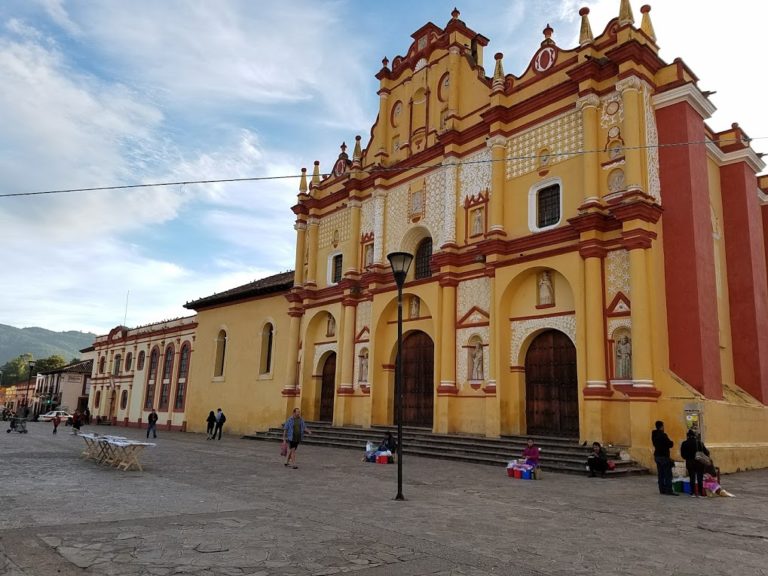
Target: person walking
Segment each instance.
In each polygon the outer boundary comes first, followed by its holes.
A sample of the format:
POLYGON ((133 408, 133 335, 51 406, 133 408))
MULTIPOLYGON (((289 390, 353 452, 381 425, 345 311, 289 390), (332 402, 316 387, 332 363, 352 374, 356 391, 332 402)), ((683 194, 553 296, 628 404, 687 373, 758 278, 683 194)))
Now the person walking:
POLYGON ((704 489, 704 474, 707 468, 707 463, 699 461, 696 457, 697 453, 701 452, 708 458, 710 454, 708 450, 693 429, 687 431, 687 438, 681 445, 680 449, 681 457, 685 460, 690 482, 692 497, 701 497, 706 496, 704 489))
POLYGON ((215 427, 213 432, 212 439, 216 437, 218 432, 218 440, 221 440, 223 426, 226 421, 226 417, 221 408, 218 408, 217 412, 215 416, 215 427))
POLYGON ((91 415, 90 411, 87 406, 84 411, 84 422, 87 426, 91 424, 91 415))
POLYGON ((159 418, 154 408, 152 410, 148 417, 147 421, 148 423, 146 436, 148 439, 151 431, 154 437, 153 438, 157 439, 156 428, 157 422, 159 418))
POLYGON ((211 410, 206 420, 207 424, 207 440, 211 440, 213 438, 213 434, 216 421, 216 416, 213 410, 211 410))
POLYGON ((57 429, 61 422, 61 418, 57 413, 52 420, 53 424, 53 434, 57 434, 57 429))
POLYGON ((73 430, 72 434, 78 435, 80 429, 82 424, 82 416, 78 409, 76 410, 72 417, 72 426, 73 430))
POLYGON ((305 433, 312 434, 311 430, 307 426, 301 415, 299 408, 294 408, 292 414, 285 423, 283 429, 283 442, 288 441, 289 445, 289 449, 284 466, 292 465, 292 469, 297 469, 296 458, 296 451, 305 433))
POLYGON ((654 459, 657 467, 658 487, 660 494, 674 496, 679 495, 673 491, 672 482, 672 472, 674 467, 674 463, 670 455, 670 449, 674 446, 674 442, 668 437, 664 430, 664 422, 659 420, 655 422, 655 428, 652 432, 651 437, 652 443, 654 447, 654 459))

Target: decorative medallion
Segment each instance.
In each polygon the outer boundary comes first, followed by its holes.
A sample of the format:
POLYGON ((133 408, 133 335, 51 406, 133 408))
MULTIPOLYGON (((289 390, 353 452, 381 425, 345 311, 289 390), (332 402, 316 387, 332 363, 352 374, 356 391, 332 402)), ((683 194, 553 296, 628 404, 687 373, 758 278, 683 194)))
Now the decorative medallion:
POLYGON ((539 52, 535 55, 533 63, 536 71, 540 73, 547 71, 555 64, 557 53, 556 49, 550 46, 548 46, 539 50, 539 52))

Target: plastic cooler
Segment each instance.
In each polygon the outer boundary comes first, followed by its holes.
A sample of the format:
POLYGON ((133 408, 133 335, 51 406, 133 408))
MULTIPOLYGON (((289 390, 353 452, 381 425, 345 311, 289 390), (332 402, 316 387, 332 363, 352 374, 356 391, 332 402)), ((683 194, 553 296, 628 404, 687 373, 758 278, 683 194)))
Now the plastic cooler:
POLYGON ((683 490, 683 482, 684 481, 680 480, 678 481, 674 481, 673 484, 673 491, 676 493, 681 493, 683 490))
POLYGON ((692 488, 689 480, 684 480, 682 483, 683 492, 686 494, 691 494, 692 492, 692 488))
POLYGON ((528 480, 532 479, 532 475, 531 470, 523 470, 522 473, 522 479, 527 480, 528 480))
POLYGON ((386 455, 379 455, 377 456, 376 457, 376 463, 381 464, 388 464, 389 457, 386 455))
POLYGON ((514 478, 519 479, 523 478, 522 477, 522 471, 519 469, 514 469, 514 478))
POLYGON ((509 467, 505 470, 507 470, 507 473, 508 477, 514 477, 514 468, 509 467))

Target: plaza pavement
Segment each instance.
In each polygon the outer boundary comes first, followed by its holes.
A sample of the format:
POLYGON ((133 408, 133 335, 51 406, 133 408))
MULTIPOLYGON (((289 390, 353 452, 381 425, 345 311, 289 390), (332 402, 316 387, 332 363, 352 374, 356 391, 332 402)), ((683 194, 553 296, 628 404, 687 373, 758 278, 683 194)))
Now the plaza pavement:
MULTIPOLYGON (((768 575, 768 471, 754 471, 723 477, 723 484, 736 498, 701 499, 659 496, 653 475, 604 480, 548 473, 540 482, 508 479, 503 468, 412 457, 404 459, 404 502, 394 501, 397 466, 361 463, 362 452, 301 445, 297 470, 283 467, 277 444, 225 436, 222 441, 207 441, 203 435, 160 431, 156 447, 144 452, 145 472, 113 470, 79 458, 84 442, 64 427, 53 437, 49 423, 30 423, 28 435, 0 433, 0 576, 140 575, 323 575, 357 573, 363 576, 406 575, 651 575, 768 575)), ((88 430, 144 438, 140 430, 91 426, 88 430)))

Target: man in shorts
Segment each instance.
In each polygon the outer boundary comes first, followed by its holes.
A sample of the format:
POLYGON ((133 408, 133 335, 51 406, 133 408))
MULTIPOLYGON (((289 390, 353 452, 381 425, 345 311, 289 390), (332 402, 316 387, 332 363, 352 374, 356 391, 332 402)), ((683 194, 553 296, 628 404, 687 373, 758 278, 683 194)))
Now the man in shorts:
POLYGON ((289 447, 287 458, 284 464, 287 468, 290 464, 293 469, 297 469, 296 460, 296 451, 305 433, 310 434, 312 433, 301 416, 299 408, 294 408, 292 414, 285 423, 283 429, 283 442, 288 441, 289 447))

